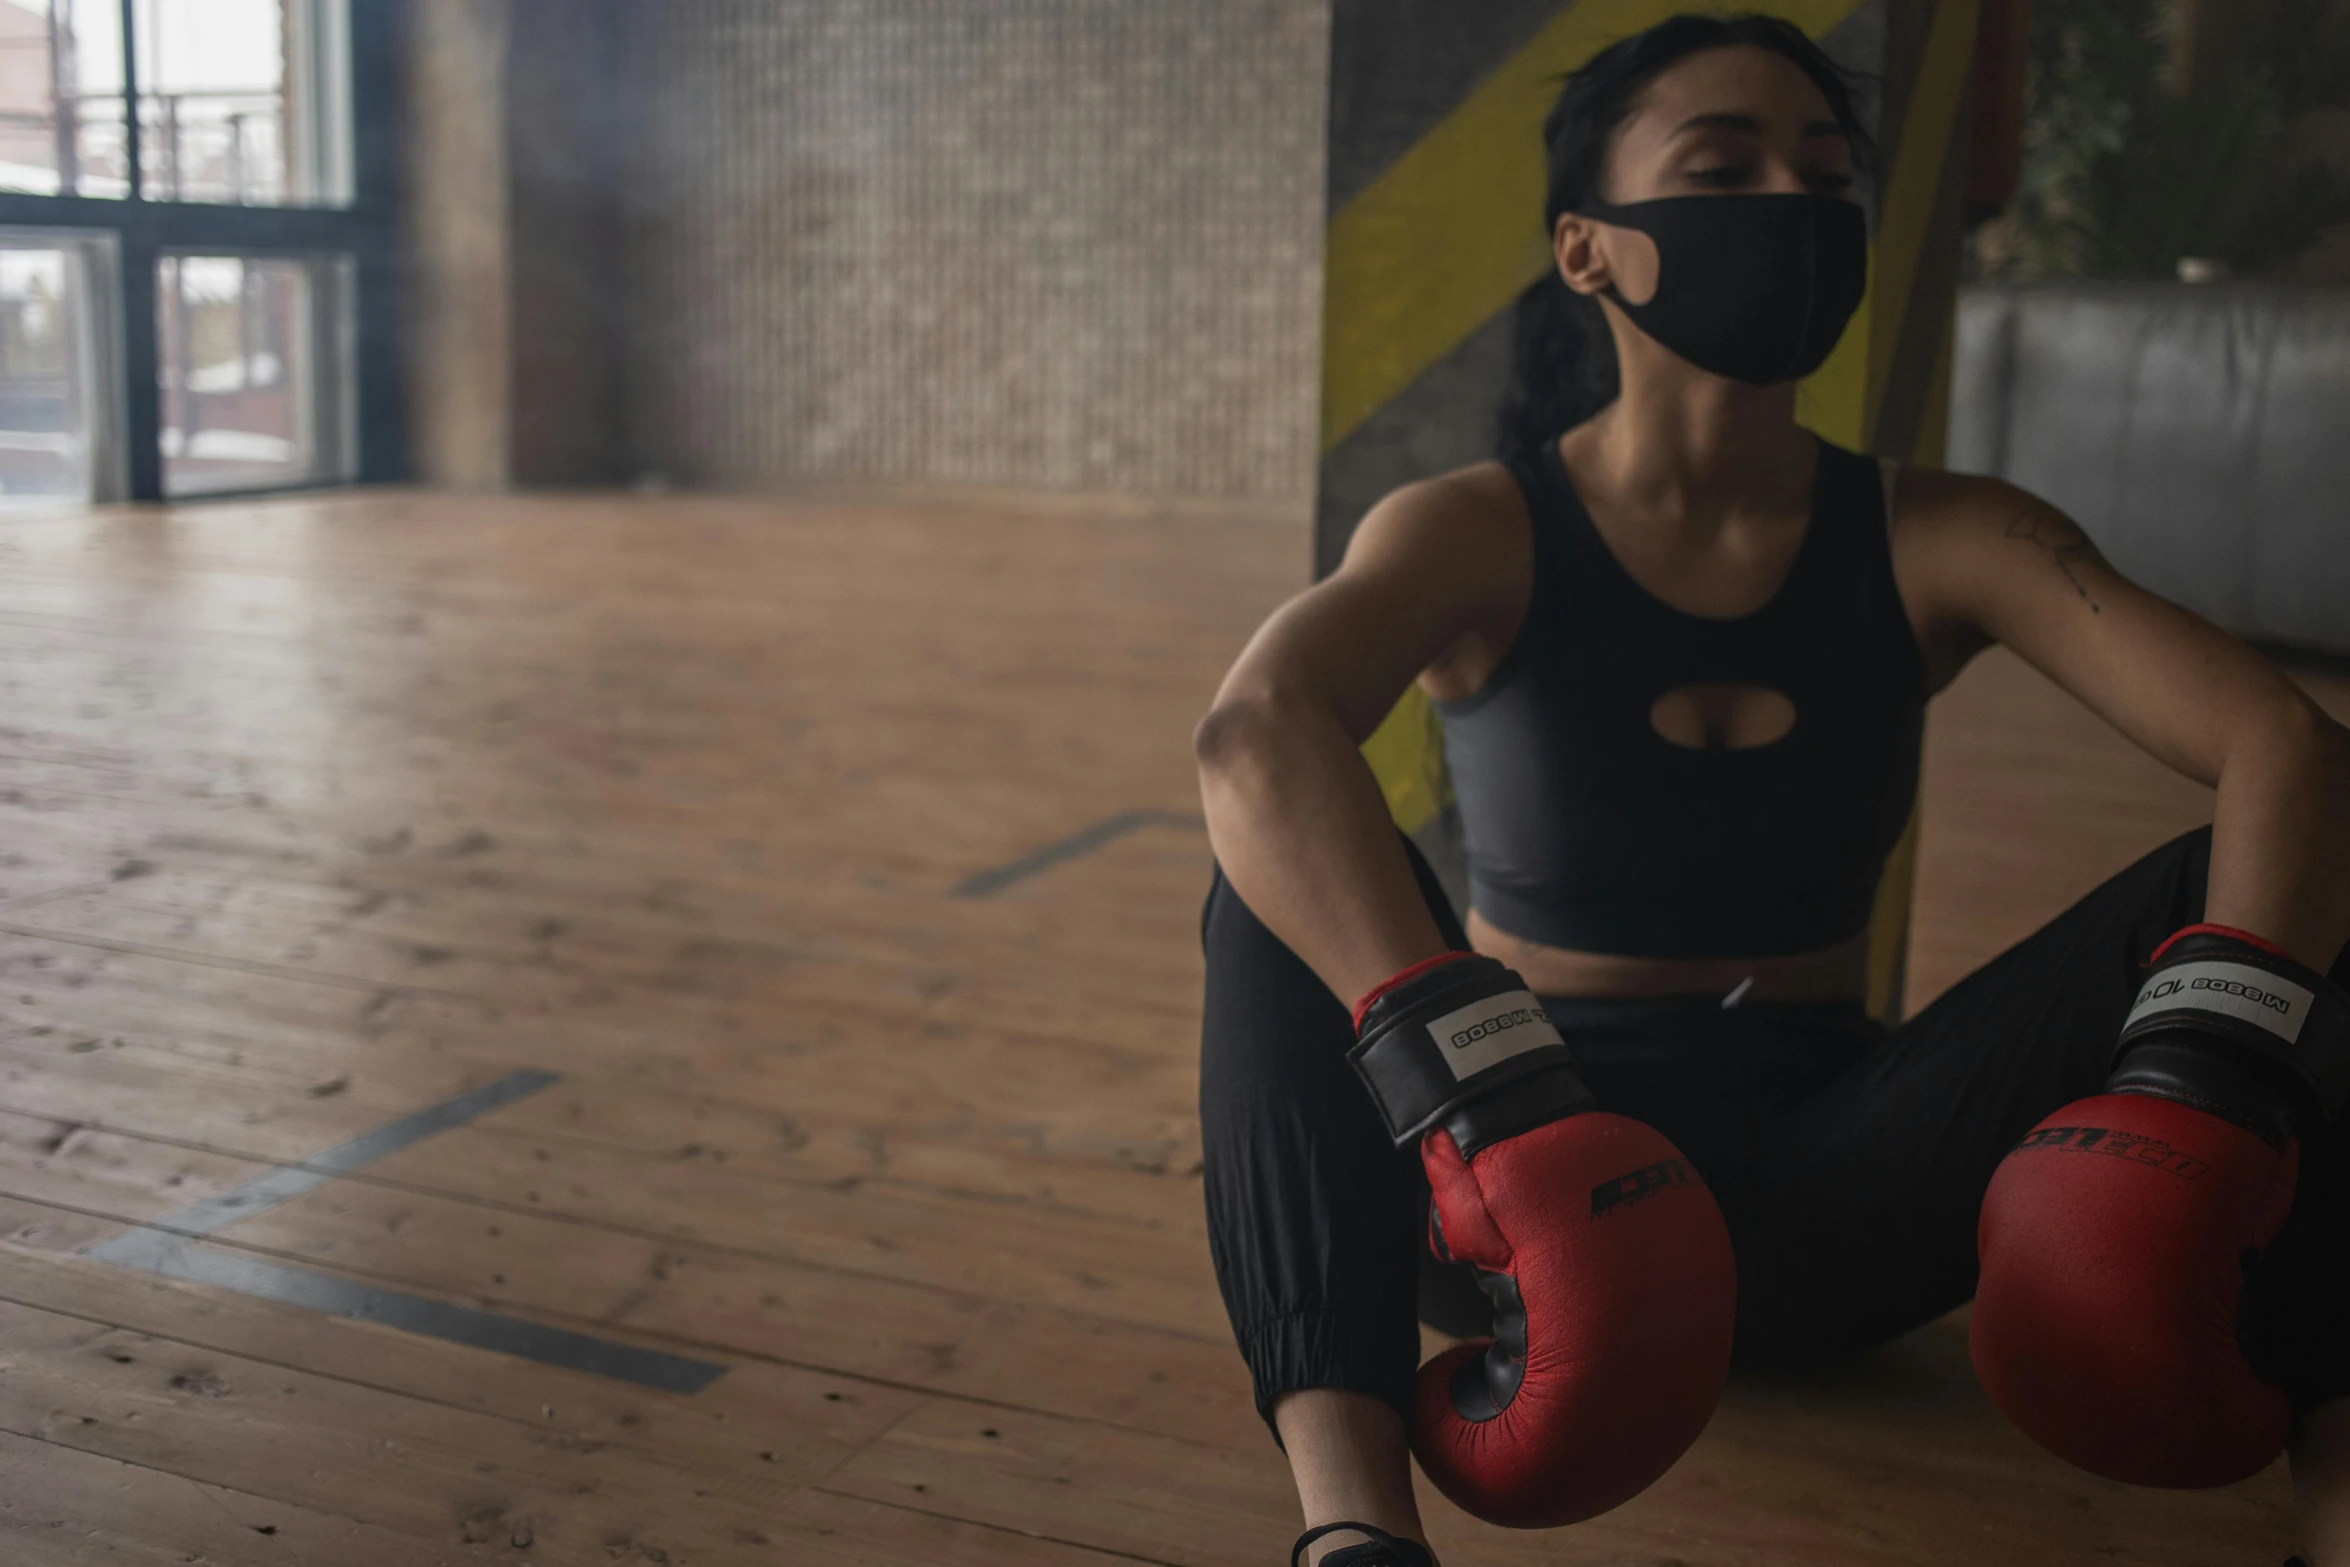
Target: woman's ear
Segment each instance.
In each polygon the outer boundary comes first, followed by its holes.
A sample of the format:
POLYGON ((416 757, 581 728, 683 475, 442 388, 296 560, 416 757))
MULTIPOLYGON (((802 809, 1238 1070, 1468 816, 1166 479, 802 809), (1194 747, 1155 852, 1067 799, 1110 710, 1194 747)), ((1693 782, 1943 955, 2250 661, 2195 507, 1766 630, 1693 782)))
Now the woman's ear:
POLYGON ((1570 213, 1560 216, 1553 238, 1554 261, 1566 286, 1578 295, 1593 296, 1612 293, 1617 299, 1641 305, 1654 297, 1660 277, 1660 259, 1653 238, 1637 229, 1607 225, 1581 214, 1570 213))
POLYGON ((1554 230, 1553 255, 1559 273, 1568 288, 1579 295, 1592 296, 1604 292, 1613 280, 1609 259, 1600 238, 1600 227, 1595 220, 1576 213, 1560 215, 1554 230))

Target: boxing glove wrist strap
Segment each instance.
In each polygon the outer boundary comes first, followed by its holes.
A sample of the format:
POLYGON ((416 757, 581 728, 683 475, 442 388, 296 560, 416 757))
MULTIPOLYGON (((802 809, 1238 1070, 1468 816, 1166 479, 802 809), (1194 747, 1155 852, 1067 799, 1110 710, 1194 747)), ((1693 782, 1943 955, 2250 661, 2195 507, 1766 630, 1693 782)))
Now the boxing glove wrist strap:
POLYGON ((2115 1049, 2117 1077, 2130 1071, 2126 1058, 2164 1043, 2221 1039, 2249 1058, 2255 1071, 2280 1069, 2313 1098, 2317 1111, 2327 1122, 2337 1118, 2350 1094, 2350 1000, 2334 982, 2265 942, 2223 927, 2190 926, 2164 943, 2138 991, 2115 1049))
POLYGON ((2200 935, 2213 935, 2231 938, 2274 956, 2290 959, 2290 955, 2282 947, 2267 939, 2236 927, 2210 923, 2198 923, 2185 926, 2175 932, 2156 948, 2147 961, 2150 966, 2161 962, 2173 946, 2185 939, 2200 935))
POLYGON ((1364 995, 1352 1008, 1352 1020, 1359 1034, 1366 1016, 1377 1003, 1395 991, 1426 974, 1451 964, 1474 959, 1479 955, 1469 951, 1452 950, 1417 962, 1396 973, 1364 995))
POLYGON ((1518 975, 1491 958, 1470 954, 1402 976, 1368 996, 1358 1023, 1360 1039, 1347 1058, 1366 1086, 1398 1147, 1407 1146, 1441 1121, 1451 1130, 1463 1154, 1593 1106, 1590 1095, 1573 1072, 1566 1046, 1518 975))

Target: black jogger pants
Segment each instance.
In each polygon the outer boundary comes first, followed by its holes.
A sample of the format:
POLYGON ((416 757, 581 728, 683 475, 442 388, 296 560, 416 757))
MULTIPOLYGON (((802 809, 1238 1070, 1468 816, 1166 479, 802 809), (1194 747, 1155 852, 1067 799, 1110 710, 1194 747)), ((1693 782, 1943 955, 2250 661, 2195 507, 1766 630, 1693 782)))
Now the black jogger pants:
MULTIPOLYGON (((1826 1357, 1888 1339, 1958 1306, 1974 1293, 1977 1213, 1996 1164, 2040 1118, 2099 1089, 2140 971, 2163 938, 2202 917, 2210 835, 2204 829, 2159 848, 1891 1031, 1867 1019, 1857 1003, 1722 1005, 1717 997, 1544 1001, 1601 1107, 1649 1123, 1674 1141, 1712 1185, 1729 1225, 1738 1267, 1738 1355, 1747 1363, 1826 1357)), ((1397 1151, 1344 1057, 1355 1039, 1348 1010, 1243 904, 1219 873, 1202 914, 1207 976, 1200 1083, 1205 1189, 1214 1266, 1263 1415, 1287 1391, 1330 1387, 1374 1395, 1408 1412, 1418 1349, 1416 1319, 1463 1337, 1486 1331, 1488 1306, 1465 1270, 1437 1264, 1425 1246, 1426 1187, 1415 1150, 1397 1151)), ((2350 1337, 2336 1320, 2350 1274, 2350 1183, 2335 1147, 2307 1148, 2295 1214, 2272 1253, 2290 1389, 2302 1408, 2350 1393, 2350 1337)), ((1415 852, 1412 864, 1448 943, 1468 946, 1432 872, 1415 852)))

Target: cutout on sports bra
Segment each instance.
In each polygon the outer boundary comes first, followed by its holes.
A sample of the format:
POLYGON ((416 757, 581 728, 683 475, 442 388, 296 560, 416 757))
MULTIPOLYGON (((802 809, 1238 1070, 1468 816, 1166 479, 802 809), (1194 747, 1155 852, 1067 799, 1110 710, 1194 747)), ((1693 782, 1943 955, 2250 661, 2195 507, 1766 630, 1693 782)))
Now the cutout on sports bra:
POLYGON ((1661 738, 1680 748, 1701 751, 1757 750, 1785 738, 1795 725, 1797 710, 1792 700, 1779 690, 1746 683, 1702 683, 1673 688, 1658 696, 1650 709, 1650 725, 1661 738))

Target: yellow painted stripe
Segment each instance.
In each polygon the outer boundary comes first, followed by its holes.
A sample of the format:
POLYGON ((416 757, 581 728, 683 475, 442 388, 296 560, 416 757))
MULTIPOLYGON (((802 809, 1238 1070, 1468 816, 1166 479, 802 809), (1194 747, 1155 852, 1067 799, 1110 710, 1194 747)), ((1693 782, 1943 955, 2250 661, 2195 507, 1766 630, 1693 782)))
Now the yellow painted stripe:
POLYGON ((1796 417, 1799 423, 1827 440, 1849 449, 1864 450, 1874 407, 1870 384, 1871 346, 1877 335, 1877 314, 1886 295, 1879 266, 1873 257, 1864 300, 1827 361, 1797 388, 1796 417))
MULTIPOLYGON (((1940 0, 1888 177, 1875 243, 1873 274, 1883 284, 1882 311, 1869 311, 1870 332, 1863 342, 1866 414, 1850 444, 1862 445, 1871 437, 1889 390, 1893 361, 1922 264, 1971 73, 1979 14, 1979 0, 1940 0)), ((1869 929, 1867 1006, 1871 1015, 1888 1024, 1900 1021, 1918 848, 1919 816, 1915 804, 1909 823, 1886 865, 1874 903, 1869 929)), ((1929 463, 1940 461, 1943 433, 1936 421, 1947 417, 1949 364, 1947 348, 1929 371, 1935 378, 1913 460, 1929 463)))
MULTIPOLYGON (((1561 78, 1610 44, 1691 6, 1686 0, 1578 0, 1499 67, 1467 99, 1334 217, 1327 234, 1322 446, 1326 452, 1512 300, 1549 262, 1540 221, 1545 177, 1540 128, 1561 78)), ((1786 17, 1817 37, 1856 8, 1857 0, 1779 0, 1754 7, 1786 17)))
POLYGON ((1944 166, 1971 70, 1979 0, 1946 0, 1937 8, 1920 72, 1884 184, 1885 194, 1873 243, 1868 291, 1850 327, 1827 363, 1798 389, 1798 421, 1829 440, 1854 449, 1869 450, 1889 387, 1890 370, 1930 233, 1944 166))
POLYGON ((1919 831, 1919 809, 1914 801, 1911 815, 1882 872, 1872 906, 1868 930, 1866 1008, 1870 1016, 1889 1024, 1899 1022, 1903 1009, 1903 987, 1915 881, 1919 831))
POLYGON ((1938 467, 1945 462, 1955 348, 1955 304, 1946 302, 1936 360, 1912 460, 1920 465, 1938 467))
POLYGON ((1452 797, 1439 724, 1429 700, 1415 684, 1406 693, 1360 749, 1381 786, 1394 821, 1407 833, 1416 833, 1439 814, 1452 797))
POLYGON ((1869 346, 1870 412, 1882 406, 1892 361, 1900 341, 1900 315, 1906 312, 1929 237, 1972 68, 1980 0, 1942 0, 1936 9, 1925 55, 1887 181, 1875 244, 1875 266, 1886 278, 1887 319, 1877 322, 1869 346))

